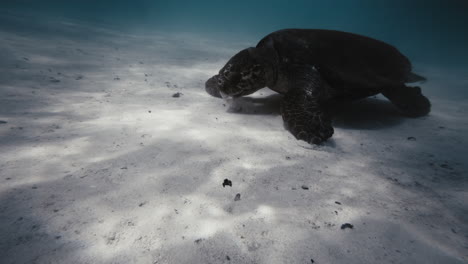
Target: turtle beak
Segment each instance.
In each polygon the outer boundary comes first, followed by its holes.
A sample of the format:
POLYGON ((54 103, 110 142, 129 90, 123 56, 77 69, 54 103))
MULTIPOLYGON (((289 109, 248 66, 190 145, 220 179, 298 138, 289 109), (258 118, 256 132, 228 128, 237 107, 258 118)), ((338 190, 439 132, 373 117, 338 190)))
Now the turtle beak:
POLYGON ((205 86, 205 88, 206 92, 212 96, 219 98, 221 98, 220 89, 219 91, 218 82, 218 75, 215 75, 206 81, 205 86))

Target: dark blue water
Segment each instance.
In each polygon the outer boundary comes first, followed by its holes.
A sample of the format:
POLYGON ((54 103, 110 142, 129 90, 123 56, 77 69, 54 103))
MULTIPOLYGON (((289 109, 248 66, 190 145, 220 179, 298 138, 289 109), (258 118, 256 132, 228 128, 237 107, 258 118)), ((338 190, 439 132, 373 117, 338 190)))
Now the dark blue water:
POLYGON ((364 0, 357 1, 345 0, 322 1, 312 0, 290 1, 272 0, 250 1, 246 0, 230 1, 207 0, 203 1, 165 0, 135 0, 131 1, 117 0, 94 1, 88 0, 77 1, 49 0, 3 0, 0 6, 1 12, 36 13, 51 17, 69 18, 94 23, 102 23, 128 30, 159 30, 191 32, 207 35, 214 34, 220 37, 237 36, 247 36, 252 39, 258 39, 270 32, 284 28, 319 28, 334 29, 359 33, 383 40, 396 46, 413 60, 423 63, 440 64, 447 66, 466 66, 468 59, 468 9, 468 0, 414 0, 410 1, 400 0, 386 1, 364 0))

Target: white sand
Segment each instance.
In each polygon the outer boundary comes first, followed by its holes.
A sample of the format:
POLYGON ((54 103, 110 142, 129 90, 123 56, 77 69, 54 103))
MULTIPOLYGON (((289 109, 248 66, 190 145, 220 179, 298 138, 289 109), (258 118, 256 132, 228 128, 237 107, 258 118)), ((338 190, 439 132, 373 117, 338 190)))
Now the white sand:
POLYGON ((467 88, 468 80, 462 71, 446 71, 430 65, 419 65, 419 73, 429 77, 423 89, 434 104, 430 116, 416 119, 404 118, 383 98, 358 102, 336 118, 334 137, 320 148, 297 141, 283 127, 279 109, 280 97, 264 89, 244 100, 242 113, 229 113, 221 100, 205 94, 204 81, 218 70, 230 56, 253 42, 232 43, 185 34, 133 35, 70 23, 42 22, 14 18, 4 13, 0 30, 0 120, 7 122, 0 125, 0 263, 312 263, 374 263, 468 263, 467 117, 467 99, 450 92, 451 87, 467 88), (234 186, 222 188, 224 178, 230 179, 234 186), (351 223, 355 228, 340 230, 343 223, 351 223), (178 98, 171 97, 176 91, 184 94, 178 98), (238 192, 241 196, 240 201, 233 201, 238 192))

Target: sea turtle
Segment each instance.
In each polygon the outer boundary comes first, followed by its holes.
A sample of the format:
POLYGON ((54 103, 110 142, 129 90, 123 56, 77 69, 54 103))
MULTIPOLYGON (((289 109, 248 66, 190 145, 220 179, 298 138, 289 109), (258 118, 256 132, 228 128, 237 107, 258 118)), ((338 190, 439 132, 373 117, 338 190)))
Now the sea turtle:
POLYGON ((404 84, 425 80, 425 78, 413 73, 410 61, 394 47, 384 42, 361 35, 333 30, 309 29, 284 29, 272 33, 263 38, 256 46, 244 49, 231 58, 219 73, 206 81, 205 88, 210 95, 230 100, 253 93, 265 86, 284 95, 281 106, 281 112, 285 126, 297 139, 316 144, 323 142, 332 136, 333 131, 330 108, 348 101, 360 99, 382 93, 407 116, 416 117, 429 114, 431 103, 421 92, 420 87, 411 87, 404 84))

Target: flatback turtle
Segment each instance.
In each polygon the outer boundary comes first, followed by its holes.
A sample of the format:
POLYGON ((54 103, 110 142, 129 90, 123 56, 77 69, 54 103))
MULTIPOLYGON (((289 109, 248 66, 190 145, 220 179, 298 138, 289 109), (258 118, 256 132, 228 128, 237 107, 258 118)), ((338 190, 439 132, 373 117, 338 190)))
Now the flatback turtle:
POLYGON ((421 92, 421 88, 416 86, 407 86, 406 83, 422 81, 426 78, 413 73, 410 61, 393 46, 381 41, 364 36, 340 31, 315 29, 285 29, 268 34, 254 47, 247 48, 234 55, 216 75, 207 80, 205 88, 210 95, 230 100, 253 93, 258 90, 265 87, 284 95, 281 106, 281 113, 286 127, 297 139, 316 144, 323 142, 333 135, 332 120, 329 108, 348 101, 360 99, 381 93, 393 103, 404 114, 413 118, 429 114, 431 105, 429 101, 421 92))

